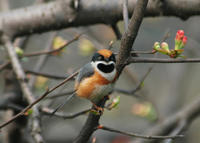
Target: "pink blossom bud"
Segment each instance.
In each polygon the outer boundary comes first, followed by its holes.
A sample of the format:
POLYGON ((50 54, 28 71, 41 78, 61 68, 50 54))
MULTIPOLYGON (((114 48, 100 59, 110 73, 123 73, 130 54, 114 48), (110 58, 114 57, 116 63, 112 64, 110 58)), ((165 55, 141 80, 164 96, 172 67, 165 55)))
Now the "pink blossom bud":
POLYGON ((165 53, 170 53, 170 52, 169 48, 168 43, 164 42, 161 43, 161 48, 167 52, 165 53))
POLYGON ((184 36, 182 41, 183 43, 184 46, 187 42, 187 38, 188 37, 184 36))
POLYGON ((182 40, 184 36, 184 31, 182 30, 178 30, 176 34, 176 36, 175 40, 182 40))
POLYGON ((160 48, 160 43, 159 42, 155 42, 154 45, 154 50, 158 51, 160 48))

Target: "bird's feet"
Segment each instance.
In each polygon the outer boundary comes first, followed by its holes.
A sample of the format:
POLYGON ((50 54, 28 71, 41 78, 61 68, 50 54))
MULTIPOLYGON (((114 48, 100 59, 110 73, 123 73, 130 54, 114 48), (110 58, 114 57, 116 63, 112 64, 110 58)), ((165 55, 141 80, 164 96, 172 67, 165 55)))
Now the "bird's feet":
MULTIPOLYGON (((96 104, 92 102, 94 109, 91 110, 93 113, 98 115, 102 115, 104 111, 104 108, 96 105, 96 104)), ((111 98, 109 96, 105 96, 102 100, 102 101, 104 100, 108 100, 111 98)))
POLYGON ((94 102, 93 105, 94 109, 91 110, 92 112, 98 115, 102 115, 104 111, 104 108, 97 106, 94 102))

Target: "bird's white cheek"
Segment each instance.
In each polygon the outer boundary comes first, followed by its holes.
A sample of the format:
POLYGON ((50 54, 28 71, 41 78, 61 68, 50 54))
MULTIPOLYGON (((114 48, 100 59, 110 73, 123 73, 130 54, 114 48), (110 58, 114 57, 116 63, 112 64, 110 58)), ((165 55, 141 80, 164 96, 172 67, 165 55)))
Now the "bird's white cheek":
MULTIPOLYGON (((116 68, 110 73, 105 73, 101 71, 97 68, 97 65, 100 63, 106 63, 104 62, 91 62, 92 65, 95 69, 96 70, 100 73, 100 75, 107 79, 109 81, 113 81, 116 75, 116 68)), ((111 63, 113 63, 112 61, 111 63)), ((109 64, 110 64, 110 63, 109 62, 109 64)))
POLYGON ((101 75, 109 81, 113 81, 116 75, 116 69, 115 69, 110 73, 106 73, 100 72, 101 75))

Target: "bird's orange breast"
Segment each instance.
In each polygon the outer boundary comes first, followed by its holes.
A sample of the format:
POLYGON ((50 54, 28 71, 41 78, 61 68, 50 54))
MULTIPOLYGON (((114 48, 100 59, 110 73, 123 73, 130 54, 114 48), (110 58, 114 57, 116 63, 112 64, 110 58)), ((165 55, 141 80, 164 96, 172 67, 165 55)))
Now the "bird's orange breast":
POLYGON ((88 98, 89 99, 95 89, 99 86, 109 84, 110 82, 99 74, 96 70, 95 73, 90 77, 84 79, 79 83, 75 83, 75 87, 76 93, 77 95, 84 98, 88 98))

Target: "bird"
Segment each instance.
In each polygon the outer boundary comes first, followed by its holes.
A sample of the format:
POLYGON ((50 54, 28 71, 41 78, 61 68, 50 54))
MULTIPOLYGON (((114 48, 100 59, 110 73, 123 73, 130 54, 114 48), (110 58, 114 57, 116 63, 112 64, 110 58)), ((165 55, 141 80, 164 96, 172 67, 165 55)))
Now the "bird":
POLYGON ((116 60, 115 56, 113 52, 107 49, 102 49, 98 51, 93 55, 91 62, 90 62, 81 68, 79 73, 75 81, 75 87, 76 95, 82 98, 85 98, 89 100, 95 105, 106 96, 112 93, 116 79, 117 75, 116 66, 116 60))
MULTIPOLYGON (((113 92, 115 81, 116 83, 117 76, 116 63, 116 59, 114 54, 111 50, 105 49, 100 49, 102 50, 98 50, 96 53, 95 52, 90 62, 86 64, 80 69, 78 74, 75 80, 74 91, 76 92, 70 96, 69 96, 67 100, 71 99, 74 95, 77 95, 78 97, 90 100, 98 112, 103 110, 102 108, 97 106, 96 104, 107 96, 113 92)), ((61 107, 65 104, 65 103, 56 108, 52 114, 53 114, 61 107)))

